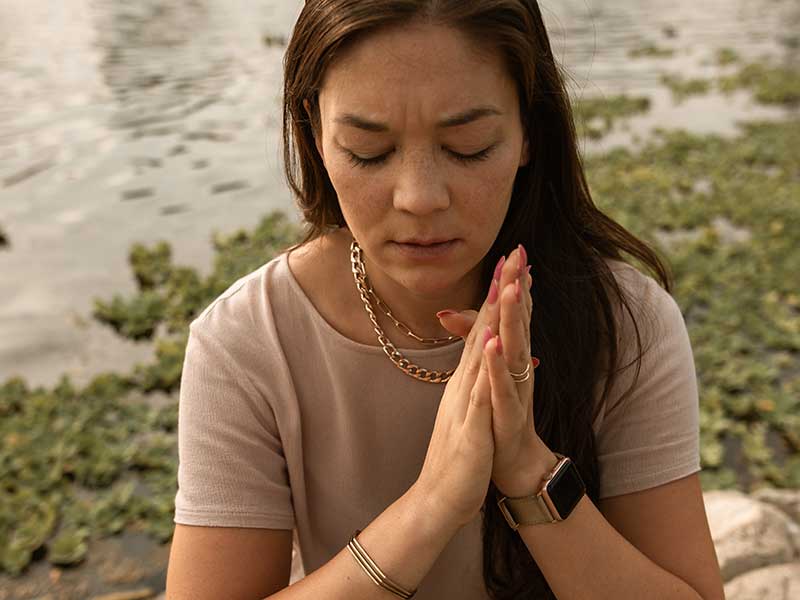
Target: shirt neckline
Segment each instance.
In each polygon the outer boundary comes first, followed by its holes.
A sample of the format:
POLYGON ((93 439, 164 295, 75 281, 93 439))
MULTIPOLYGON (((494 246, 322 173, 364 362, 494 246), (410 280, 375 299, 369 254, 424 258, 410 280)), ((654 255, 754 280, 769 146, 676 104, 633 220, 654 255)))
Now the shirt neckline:
MULTIPOLYGON (((329 337, 339 344, 361 353, 386 356, 382 347, 364 344, 351 339, 340 332, 324 318, 302 288, 292 272, 288 262, 288 251, 282 253, 278 258, 278 264, 284 273, 294 294, 305 307, 312 318, 329 337)), ((460 339, 447 345, 429 349, 411 348, 405 348, 400 345, 395 346, 407 357, 431 358, 442 357, 448 357, 461 354, 464 347, 464 340, 460 339)))

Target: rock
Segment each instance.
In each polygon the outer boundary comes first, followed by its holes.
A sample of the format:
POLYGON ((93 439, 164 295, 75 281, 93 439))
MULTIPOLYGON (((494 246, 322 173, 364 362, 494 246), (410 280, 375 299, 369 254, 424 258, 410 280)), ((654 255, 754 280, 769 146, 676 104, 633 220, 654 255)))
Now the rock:
POLYGON ((3 230, 4 229, 0 228, 0 248, 6 248, 10 245, 8 236, 7 235, 3 230))
POLYGON ((789 563, 757 569, 737 577, 725 585, 725 597, 729 600, 794 600, 800 597, 800 563, 789 563))
POLYGON ((796 541, 798 537, 798 526, 785 513, 771 505, 752 498, 742 492, 730 490, 716 490, 705 493, 704 497, 709 525, 716 551, 723 580, 727 582, 746 572, 768 566, 791 562, 799 556, 796 541))
POLYGON ((800 523, 800 490, 792 490, 773 488, 762 488, 755 491, 751 494, 753 498, 772 505, 778 508, 787 514, 795 523, 800 523))
POLYGON ((290 579, 289 585, 291 585, 305 577, 305 573, 300 553, 298 551, 297 540, 294 538, 293 543, 291 564, 290 579))

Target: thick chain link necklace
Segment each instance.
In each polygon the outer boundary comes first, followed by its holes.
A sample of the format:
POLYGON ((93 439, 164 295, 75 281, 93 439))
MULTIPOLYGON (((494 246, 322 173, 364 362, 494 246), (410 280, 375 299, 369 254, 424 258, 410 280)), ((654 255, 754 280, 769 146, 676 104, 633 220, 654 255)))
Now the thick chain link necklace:
POLYGON ((432 345, 454 341, 458 336, 452 335, 446 338, 423 338, 415 334, 405 325, 396 319, 386 305, 377 296, 368 281, 362 255, 362 251, 355 239, 350 245, 352 272, 363 303, 384 352, 395 365, 406 374, 419 380, 430 383, 446 383, 454 372, 454 369, 446 371, 429 370, 410 363, 397 349, 385 334, 378 321, 370 299, 371 293, 397 327, 413 338, 423 343, 432 345))

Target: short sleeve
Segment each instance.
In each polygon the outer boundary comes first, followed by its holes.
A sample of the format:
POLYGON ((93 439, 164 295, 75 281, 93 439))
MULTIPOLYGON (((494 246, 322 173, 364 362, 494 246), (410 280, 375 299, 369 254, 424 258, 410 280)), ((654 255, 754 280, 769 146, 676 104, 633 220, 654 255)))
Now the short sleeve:
POLYGON ((204 328, 206 322, 200 319, 191 323, 180 385, 178 427, 179 465, 174 522, 189 525, 293 529, 294 516, 285 458, 273 411, 265 398, 260 394, 224 344, 204 328))
MULTIPOLYGON (((628 367, 618 375, 619 381, 615 384, 596 439, 600 477, 600 499, 647 489, 687 476, 700 470, 699 435, 699 399, 693 354, 686 326, 680 308, 672 297, 652 279, 636 272, 642 284, 633 300, 642 310, 633 309, 642 338, 643 354, 638 382, 632 387, 635 366, 628 367)), ((620 354, 627 358, 621 364, 625 367, 636 355, 636 337, 629 323, 621 327, 620 354)))

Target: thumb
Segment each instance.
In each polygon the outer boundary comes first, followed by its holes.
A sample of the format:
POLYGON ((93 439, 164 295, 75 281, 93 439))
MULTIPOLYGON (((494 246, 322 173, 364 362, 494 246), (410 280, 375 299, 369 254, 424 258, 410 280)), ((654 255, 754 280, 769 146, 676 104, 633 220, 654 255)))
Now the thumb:
POLYGON ((442 326, 453 334, 465 338, 467 337, 477 319, 478 312, 474 310, 464 310, 466 311, 446 313, 443 311, 440 315, 439 319, 442 326))

